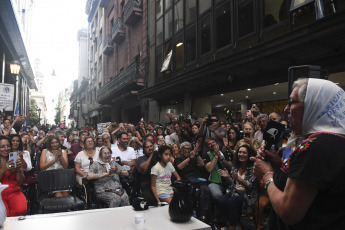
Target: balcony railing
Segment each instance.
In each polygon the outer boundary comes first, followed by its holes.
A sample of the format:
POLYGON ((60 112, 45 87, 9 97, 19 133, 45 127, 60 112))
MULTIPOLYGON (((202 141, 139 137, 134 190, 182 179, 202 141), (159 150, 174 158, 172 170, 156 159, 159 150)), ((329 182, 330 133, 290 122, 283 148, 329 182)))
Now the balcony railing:
POLYGON ((124 14, 124 23, 128 25, 133 25, 137 22, 139 18, 141 18, 143 13, 142 4, 142 0, 129 0, 125 6, 123 16, 124 14))
POLYGON ((138 65, 139 65, 137 61, 135 61, 113 79, 106 84, 100 89, 98 90, 97 95, 97 101, 99 102, 106 99, 117 92, 118 92, 125 87, 130 85, 134 83, 136 83, 138 76, 138 65))
POLYGON ((103 52, 105 55, 109 55, 109 54, 113 53, 114 49, 114 45, 113 47, 111 39, 111 34, 109 34, 104 38, 103 45, 103 52))
POLYGON ((123 23, 123 19, 120 17, 118 17, 115 23, 112 28, 112 40, 117 43, 121 41, 125 36, 124 26, 123 23))

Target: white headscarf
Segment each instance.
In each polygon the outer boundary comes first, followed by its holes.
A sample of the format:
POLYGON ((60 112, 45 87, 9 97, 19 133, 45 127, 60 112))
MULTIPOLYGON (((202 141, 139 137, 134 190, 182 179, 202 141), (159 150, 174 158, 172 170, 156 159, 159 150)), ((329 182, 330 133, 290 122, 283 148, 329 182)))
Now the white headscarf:
POLYGON ((306 137, 306 135, 315 133, 320 132, 328 132, 340 134, 345 134, 345 94, 344 90, 332 82, 327 80, 313 78, 309 78, 305 101, 304 102, 304 112, 302 124, 302 135, 294 135, 289 138, 287 143, 286 148, 291 147, 297 140, 297 145, 301 143, 306 137))
POLYGON ((304 112, 302 124, 302 136, 318 132, 330 132, 340 134, 345 134, 345 94, 344 90, 337 85, 330 81, 321 79, 309 78, 305 101, 304 102, 304 112))

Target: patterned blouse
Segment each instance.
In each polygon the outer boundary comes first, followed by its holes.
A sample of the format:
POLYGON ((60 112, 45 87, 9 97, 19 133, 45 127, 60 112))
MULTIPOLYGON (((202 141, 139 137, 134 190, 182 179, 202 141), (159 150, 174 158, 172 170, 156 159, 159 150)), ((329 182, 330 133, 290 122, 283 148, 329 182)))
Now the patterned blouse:
MULTIPOLYGON (((251 167, 247 167, 244 177, 244 180, 248 183, 248 187, 245 192, 244 196, 246 200, 243 205, 242 209, 242 213, 249 214, 250 214, 254 213, 255 205, 256 200, 257 202, 258 196, 258 181, 254 174, 253 169, 255 168, 251 167)), ((238 173, 238 167, 237 169, 234 165, 230 174, 231 181, 232 181, 236 182, 231 184, 231 189, 233 196, 239 196, 239 194, 236 190, 236 183, 240 183, 232 177, 232 173, 234 172, 238 173)))
MULTIPOLYGON (((122 188, 119 175, 114 173, 113 177, 106 177, 94 180, 94 184, 96 192, 96 193, 100 193, 105 192, 105 190, 120 188, 122 188)), ((90 171, 90 173, 99 174, 106 173, 107 171, 105 164, 101 164, 99 161, 95 161, 91 166, 90 171)), ((112 167, 116 166, 119 170, 123 170, 122 166, 121 166, 114 161, 109 162, 111 168, 112 167)))

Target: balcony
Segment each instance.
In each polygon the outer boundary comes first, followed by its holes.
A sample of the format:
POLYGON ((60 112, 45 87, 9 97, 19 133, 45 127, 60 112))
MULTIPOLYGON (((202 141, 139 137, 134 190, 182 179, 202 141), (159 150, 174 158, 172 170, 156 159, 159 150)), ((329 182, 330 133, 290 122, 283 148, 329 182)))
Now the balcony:
POLYGON ((118 17, 115 23, 112 28, 112 41, 116 43, 118 43, 122 41, 125 37, 125 32, 123 23, 123 19, 120 17, 118 17))
POLYGON ((124 70, 116 76, 106 84, 100 89, 98 90, 97 95, 97 101, 100 103, 112 102, 110 101, 119 95, 133 91, 137 91, 143 88, 144 84, 143 83, 143 78, 139 73, 139 64, 136 60, 124 70))
POLYGON ((137 1, 135 0, 129 0, 126 5, 125 5, 123 14, 124 16, 124 23, 127 25, 133 25, 141 18, 143 13, 142 0, 137 1))
POLYGON ((114 46, 112 45, 111 36, 109 33, 108 36, 107 34, 103 42, 103 52, 105 55, 109 55, 112 54, 114 50, 114 46))

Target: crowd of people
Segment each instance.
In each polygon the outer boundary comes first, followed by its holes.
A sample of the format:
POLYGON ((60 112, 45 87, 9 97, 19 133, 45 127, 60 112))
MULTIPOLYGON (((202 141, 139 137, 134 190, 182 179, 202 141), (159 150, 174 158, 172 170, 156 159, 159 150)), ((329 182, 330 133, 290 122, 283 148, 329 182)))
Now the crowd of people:
MULTIPOLYGON (((21 190, 21 186, 27 175, 34 170, 45 170, 75 168, 76 180, 80 185, 87 184, 94 187, 96 198, 108 207, 117 207, 130 205, 132 197, 143 196, 150 205, 157 205, 163 202, 170 203, 173 197, 172 183, 177 180, 187 181, 198 186, 199 195, 191 198, 198 200, 197 218, 209 224, 215 229, 218 220, 225 220, 226 229, 239 229, 241 216, 252 217, 258 229, 263 225, 262 213, 267 205, 272 205, 268 224, 271 229, 312 229, 304 227, 314 226, 318 230, 318 225, 323 226, 331 222, 321 220, 321 214, 326 215, 336 223, 344 222, 343 213, 335 204, 340 201, 344 203, 343 196, 328 197, 345 191, 344 182, 334 183, 345 169, 342 156, 338 153, 345 142, 344 116, 337 114, 345 104, 344 91, 334 84, 325 80, 305 79, 296 82, 288 104, 285 109, 286 117, 274 112, 260 112, 258 107, 253 104, 249 113, 244 116, 238 111, 235 117, 226 121, 221 121, 215 113, 202 118, 195 116, 186 119, 182 117, 176 118, 168 112, 170 122, 165 125, 141 120, 137 125, 126 123, 112 123, 100 133, 91 125, 81 129, 58 129, 32 126, 23 132, 22 125, 26 118, 19 116, 12 122, 10 118, 4 118, 0 138, 0 182, 9 186, 2 194, 8 216, 26 215, 27 209, 26 200, 31 198, 25 197, 21 190), (274 148, 267 150, 264 135, 268 122, 277 122, 285 127, 281 139, 274 148), (9 152, 18 152, 17 162, 10 159, 9 152), (318 215, 320 219, 310 224, 313 215, 318 215), (330 161, 324 152, 330 152, 334 156, 330 161), (327 208, 333 208, 332 212, 326 212, 327 208), (319 102, 320 97, 326 102, 319 102)), ((55 191, 49 195, 57 197, 67 196, 71 191, 55 191)))

